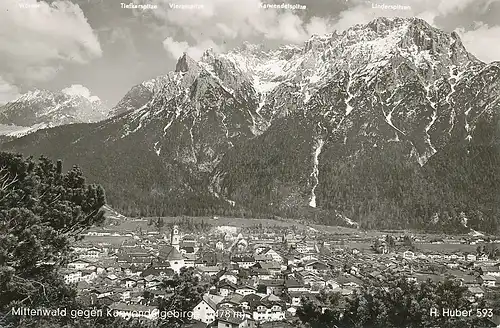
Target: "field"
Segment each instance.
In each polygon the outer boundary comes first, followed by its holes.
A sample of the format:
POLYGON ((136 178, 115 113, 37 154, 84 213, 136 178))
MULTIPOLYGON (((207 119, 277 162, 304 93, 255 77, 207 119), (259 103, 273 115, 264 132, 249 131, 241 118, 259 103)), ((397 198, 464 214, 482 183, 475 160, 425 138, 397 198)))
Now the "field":
POLYGON ((132 237, 116 236, 85 236, 84 241, 87 242, 91 243, 95 245, 99 243, 105 243, 110 244, 114 246, 118 246, 122 245, 124 241, 132 241, 133 239, 132 237))
MULTIPOLYGON (((212 217, 162 217, 166 225, 167 225, 183 219, 187 219, 200 222, 203 221, 215 227, 220 226, 227 226, 239 228, 250 227, 261 224, 264 227, 271 227, 275 226, 282 227, 296 226, 300 230, 319 231, 326 232, 331 234, 343 236, 347 239, 354 237, 370 239, 379 238, 388 233, 400 236, 406 234, 412 235, 424 240, 429 240, 437 238, 444 238, 445 236, 441 234, 426 234, 403 230, 399 231, 364 231, 347 227, 335 226, 328 226, 313 224, 307 225, 293 220, 283 219, 258 219, 227 217, 218 217, 215 219, 212 217)), ((142 219, 127 219, 113 220, 113 222, 120 224, 107 227, 119 231, 136 231, 140 229, 145 232, 148 231, 156 231, 155 227, 148 224, 152 218, 154 222, 158 217, 146 217, 142 219)), ((453 244, 442 244, 416 243, 417 250, 424 252, 441 252, 452 253, 456 251, 475 253, 477 245, 453 244)), ((348 248, 356 248, 362 251, 367 251, 371 250, 372 242, 351 241, 343 245, 348 248)), ((131 239, 131 237, 86 237, 86 240, 94 240, 97 242, 113 240, 113 243, 121 244, 124 240, 131 239)))
MULTIPOLYGON (((219 217, 215 219, 212 217, 184 217, 184 218, 200 222, 203 221, 215 227, 218 226, 230 226, 240 228, 250 227, 261 224, 264 227, 271 227, 275 226, 282 227, 296 226, 300 230, 314 229, 320 231, 324 231, 336 234, 358 234, 361 232, 351 228, 335 226, 311 225, 307 225, 291 220, 284 219, 280 220, 272 219, 255 219, 247 218, 225 217, 219 217)), ((156 230, 153 226, 147 225, 151 218, 154 222, 158 217, 146 217, 142 219, 113 220, 113 222, 119 222, 119 225, 108 226, 111 228, 120 231, 135 231, 140 228, 144 231, 156 230)), ((162 217, 166 225, 167 225, 183 219, 183 217, 162 217)))
POLYGON ((452 253, 456 251, 472 253, 476 252, 477 245, 457 244, 428 244, 422 243, 424 244, 417 244, 416 247, 420 250, 425 252, 429 251, 430 252, 435 252, 452 253))

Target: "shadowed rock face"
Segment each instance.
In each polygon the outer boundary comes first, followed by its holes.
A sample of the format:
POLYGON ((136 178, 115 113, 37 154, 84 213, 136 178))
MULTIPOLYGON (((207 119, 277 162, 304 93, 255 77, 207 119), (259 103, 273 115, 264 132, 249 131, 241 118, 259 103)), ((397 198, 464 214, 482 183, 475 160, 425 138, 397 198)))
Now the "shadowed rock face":
POLYGON ((196 62, 185 53, 178 59, 175 70, 175 72, 186 72, 191 68, 197 66, 196 62))
MULTIPOLYGON (((449 34, 432 27, 421 19, 379 18, 366 25, 357 25, 345 32, 313 37, 301 47, 287 46, 266 52, 261 46, 245 45, 224 55, 206 51, 198 63, 185 54, 178 60, 175 71, 145 82, 131 89, 114 109, 115 117, 91 127, 64 128, 15 141, 2 147, 28 152, 36 150, 53 156, 70 159, 95 173, 95 179, 109 185, 112 201, 114 186, 122 185, 148 193, 160 190, 166 202, 175 195, 176 202, 187 202, 186 194, 204 195, 224 204, 287 211, 305 207, 342 217, 343 213, 361 216, 359 206, 350 204, 347 196, 363 203, 368 196, 347 186, 356 185, 355 168, 364 167, 364 172, 387 176, 393 175, 402 180, 408 179, 389 170, 401 170, 419 180, 433 156, 440 160, 450 149, 467 156, 470 147, 490 143, 495 134, 481 135, 476 127, 480 125, 484 131, 497 126, 500 103, 500 63, 484 64, 467 52, 456 33, 449 34), (113 165, 131 174, 129 182, 118 178, 113 165), (345 186, 346 191, 337 191, 339 185, 345 186)), ((370 190, 379 197, 392 193, 370 190)), ((404 187, 398 187, 399 195, 405 192, 404 187)))

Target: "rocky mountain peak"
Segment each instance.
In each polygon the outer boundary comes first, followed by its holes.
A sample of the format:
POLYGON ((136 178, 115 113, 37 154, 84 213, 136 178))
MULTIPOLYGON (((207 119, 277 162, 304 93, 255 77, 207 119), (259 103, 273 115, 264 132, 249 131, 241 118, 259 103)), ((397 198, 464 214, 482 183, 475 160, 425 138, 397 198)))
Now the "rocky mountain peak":
POLYGON ((215 59, 216 55, 216 54, 213 48, 210 48, 204 51, 200 60, 202 62, 210 63, 211 62, 215 59))
POLYGON ((235 50, 245 53, 259 53, 264 51, 264 45, 262 44, 253 44, 247 41, 244 41, 242 45, 238 48, 235 50))
POLYGON ((305 42, 304 47, 304 52, 315 51, 323 51, 328 45, 331 38, 331 37, 331 34, 323 35, 322 36, 318 35, 313 35, 310 39, 305 42))

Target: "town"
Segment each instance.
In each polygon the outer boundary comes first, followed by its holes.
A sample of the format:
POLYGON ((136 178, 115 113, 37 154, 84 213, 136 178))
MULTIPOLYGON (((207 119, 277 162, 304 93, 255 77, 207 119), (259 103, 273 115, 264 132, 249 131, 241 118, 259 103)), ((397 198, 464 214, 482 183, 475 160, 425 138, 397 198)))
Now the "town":
MULTIPOLYGON (((258 224, 246 227, 205 225, 203 231, 185 231, 178 224, 160 225, 148 222, 149 229, 123 230, 112 226, 92 228, 86 232, 83 240, 73 246, 78 257, 68 264, 63 277, 68 284, 76 284, 79 296, 90 304, 104 304, 123 318, 136 318, 147 321, 173 316, 186 316, 195 324, 188 327, 291 327, 296 318, 296 312, 305 298, 320 302, 316 296, 322 293, 338 293, 347 296, 366 285, 380 285, 388 274, 401 276, 412 282, 455 280, 467 288, 470 301, 487 300, 498 294, 500 283, 500 262, 496 245, 500 240, 490 239, 480 234, 442 238, 435 238, 397 233, 382 233, 374 237, 361 232, 353 234, 334 234, 309 227, 301 230, 294 226, 281 225, 263 227, 258 224), (210 288, 191 309, 177 309, 164 314, 157 309, 158 299, 167 299, 172 295, 163 286, 165 281, 180 273, 183 268, 193 268, 195 275, 202 281, 210 282, 210 288)), ((499 324, 497 315, 491 317, 493 328, 499 324)))

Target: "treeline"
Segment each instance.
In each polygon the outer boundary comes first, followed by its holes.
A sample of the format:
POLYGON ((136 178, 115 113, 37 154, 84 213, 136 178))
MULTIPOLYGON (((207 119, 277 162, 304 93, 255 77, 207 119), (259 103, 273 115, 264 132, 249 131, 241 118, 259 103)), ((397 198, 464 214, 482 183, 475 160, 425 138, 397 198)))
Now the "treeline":
POLYGON ((164 217, 158 217, 154 218, 148 218, 148 226, 153 226, 161 232, 165 227, 171 230, 174 226, 178 226, 182 231, 197 232, 208 232, 213 226, 207 222, 203 219, 199 220, 191 218, 184 217, 171 222, 166 223, 164 217))

